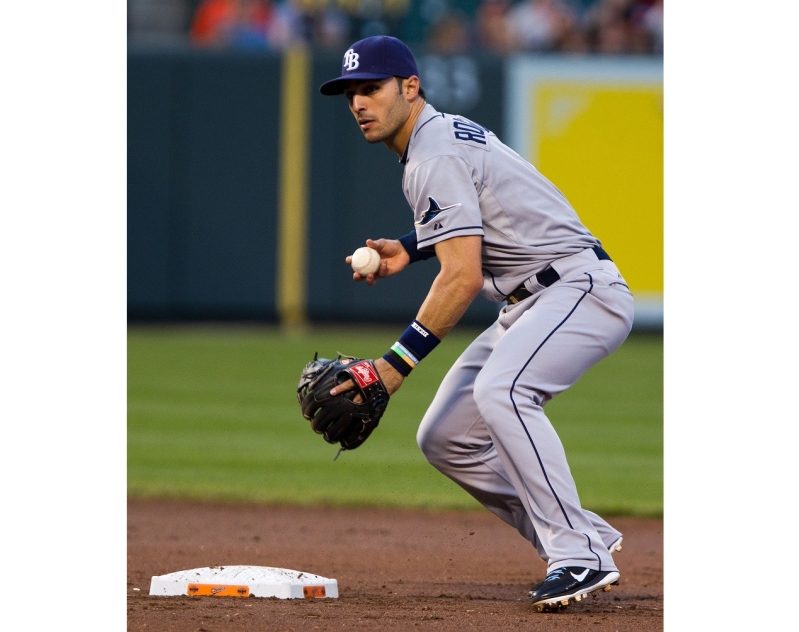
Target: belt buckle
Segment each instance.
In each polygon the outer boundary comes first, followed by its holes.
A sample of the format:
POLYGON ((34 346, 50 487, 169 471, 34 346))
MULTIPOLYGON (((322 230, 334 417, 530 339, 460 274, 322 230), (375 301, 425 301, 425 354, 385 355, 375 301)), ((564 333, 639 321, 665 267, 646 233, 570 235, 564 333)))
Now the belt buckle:
POLYGON ((515 304, 519 302, 519 300, 515 297, 516 296, 512 294, 508 296, 507 301, 510 304, 515 304))

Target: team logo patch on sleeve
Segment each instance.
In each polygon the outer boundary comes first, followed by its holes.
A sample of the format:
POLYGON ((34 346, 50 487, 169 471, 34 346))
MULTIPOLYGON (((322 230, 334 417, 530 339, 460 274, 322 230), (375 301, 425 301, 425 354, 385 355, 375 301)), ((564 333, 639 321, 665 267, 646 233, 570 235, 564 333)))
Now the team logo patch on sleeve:
POLYGON ((460 203, 453 204, 442 208, 433 197, 428 197, 429 203, 429 207, 422 215, 420 221, 415 223, 416 226, 421 226, 425 225, 435 218, 438 214, 451 209, 462 206, 460 203))

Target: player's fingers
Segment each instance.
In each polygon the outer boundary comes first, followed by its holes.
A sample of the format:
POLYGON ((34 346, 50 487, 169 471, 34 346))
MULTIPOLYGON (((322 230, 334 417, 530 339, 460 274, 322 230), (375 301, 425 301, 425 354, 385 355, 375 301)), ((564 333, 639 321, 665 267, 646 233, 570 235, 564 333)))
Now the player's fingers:
POLYGON ((342 383, 331 389, 330 394, 332 396, 334 396, 352 389, 356 386, 352 380, 347 381, 342 383))
POLYGON ((361 282, 365 280, 365 277, 364 277, 360 274, 356 272, 354 273, 353 274, 353 280, 357 282, 361 282))
POLYGON ((379 252, 384 248, 386 244, 386 240, 383 238, 381 238, 376 240, 368 239, 366 241, 367 246, 376 250, 379 252))
POLYGON ((352 256, 350 255, 345 258, 345 262, 348 264, 351 264, 352 260, 352 256))

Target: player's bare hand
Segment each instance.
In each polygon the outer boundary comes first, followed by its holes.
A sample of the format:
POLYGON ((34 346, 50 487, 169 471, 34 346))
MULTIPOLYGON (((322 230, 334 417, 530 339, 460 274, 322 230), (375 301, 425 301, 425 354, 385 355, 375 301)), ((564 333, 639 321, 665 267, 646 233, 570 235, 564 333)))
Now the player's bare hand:
MULTIPOLYGON (((374 361, 375 366, 386 389, 391 396, 401 387, 404 377, 396 369, 383 358, 379 358, 374 361)), ((334 396, 353 389, 355 385, 351 379, 340 384, 331 390, 330 394, 334 396)), ((359 394, 354 401, 361 402, 359 394)))
MULTIPOLYGON (((358 272, 353 273, 353 279, 357 282, 365 281, 368 285, 372 286, 376 284, 379 278, 384 278, 401 272, 410 262, 410 257, 398 240, 381 238, 376 240, 366 239, 366 245, 379 253, 381 259, 379 268, 377 272, 372 274, 362 275, 358 272)), ((347 256, 346 261, 349 265, 352 261, 352 256, 347 256)))
POLYGON ((392 365, 383 358, 374 359, 375 368, 376 368, 389 394, 392 395, 400 388, 404 380, 404 376, 397 371, 392 365))

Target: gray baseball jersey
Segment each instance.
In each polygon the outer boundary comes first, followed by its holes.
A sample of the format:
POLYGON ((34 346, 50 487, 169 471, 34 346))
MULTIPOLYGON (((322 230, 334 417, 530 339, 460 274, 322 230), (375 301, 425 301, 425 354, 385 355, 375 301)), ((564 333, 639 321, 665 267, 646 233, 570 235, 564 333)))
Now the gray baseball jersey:
POLYGON ((405 165, 403 188, 406 198, 414 211, 419 250, 431 249, 437 242, 456 236, 481 235, 484 282, 482 295, 492 301, 501 302, 526 279, 543 270, 554 260, 600 245, 599 241, 584 227, 563 194, 528 162, 498 140, 495 134, 465 118, 438 112, 428 103, 418 118, 403 159, 405 165))
POLYGON ((493 301, 503 301, 521 285, 528 291, 525 299, 503 306, 496 322, 472 343, 448 372, 419 427, 417 440, 428 461, 531 541, 551 569, 574 566, 616 572, 610 550, 622 535, 599 516, 582 508, 560 439, 542 408, 549 400, 575 383, 586 370, 621 345, 632 326, 633 298, 615 263, 597 255, 599 241, 583 226, 573 208, 554 185, 489 131, 462 117, 440 113, 428 104, 419 115, 402 161, 405 165, 403 189, 414 212, 418 248, 424 250, 443 240, 465 235, 482 236, 483 296, 493 301))

